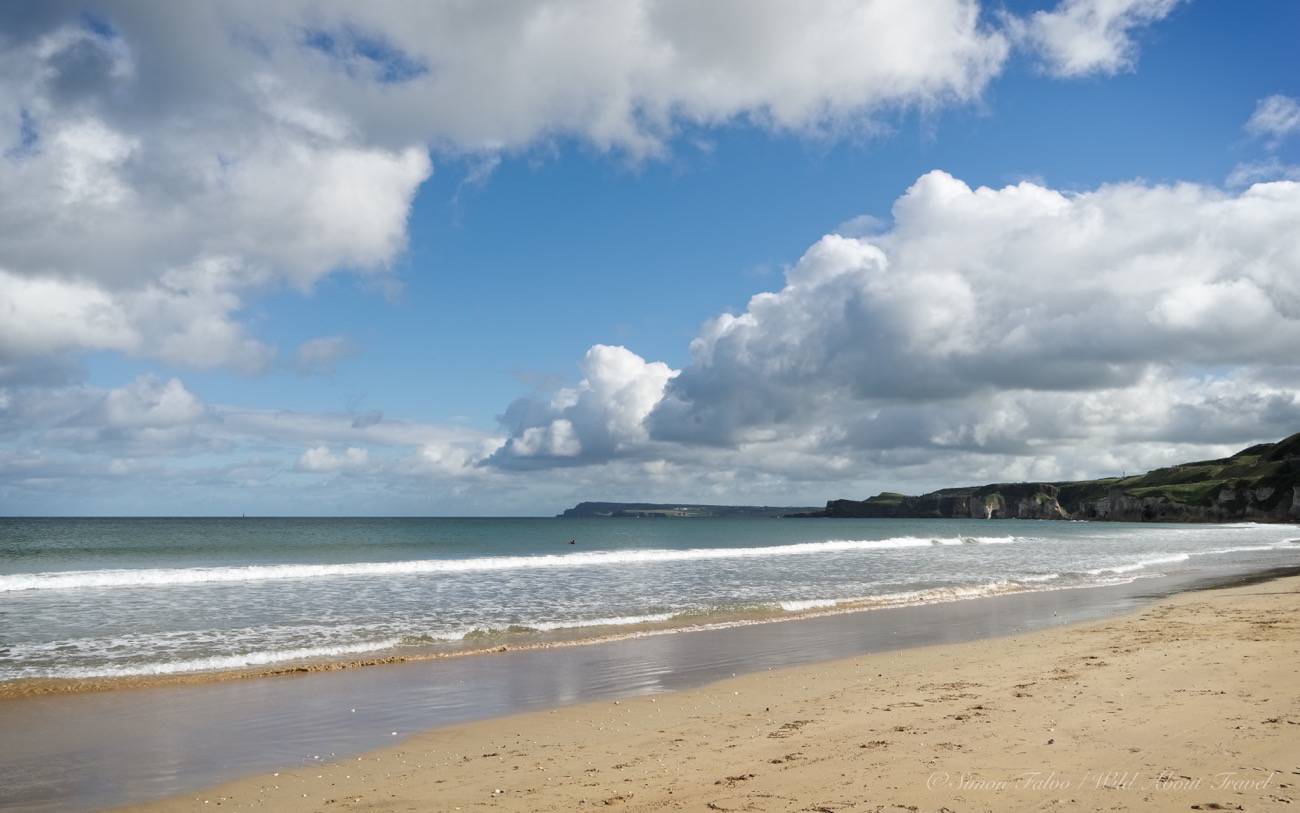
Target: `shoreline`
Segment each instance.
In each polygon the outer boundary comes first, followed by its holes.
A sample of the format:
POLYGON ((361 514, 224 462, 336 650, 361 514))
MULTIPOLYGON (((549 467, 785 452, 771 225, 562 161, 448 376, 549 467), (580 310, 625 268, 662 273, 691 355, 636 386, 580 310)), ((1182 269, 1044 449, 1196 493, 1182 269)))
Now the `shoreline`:
POLYGON ((404 653, 344 658, 330 656, 287 660, 262 666, 188 671, 142 675, 22 678, 0 682, 0 704, 43 696, 139 690, 288 677, 501 654, 589 646, 656 636, 727 629, 744 626, 797 622, 820 617, 866 613, 895 608, 947 604, 1028 593, 1096 589, 1163 578, 1163 575, 1118 577, 1109 581, 1051 585, 1041 582, 1006 580, 994 583, 842 599, 793 610, 784 609, 778 604, 717 613, 716 620, 701 622, 686 619, 699 617, 679 614, 667 619, 624 625, 613 624, 563 628, 553 631, 526 630, 517 633, 507 630, 488 634, 493 643, 432 650, 420 649, 404 653))
MULTIPOLYGON (((742 597, 724 606, 713 605, 709 592, 684 588, 686 599, 667 603, 661 594, 645 593, 598 618, 571 618, 571 613, 540 603, 541 611, 456 616, 456 624, 421 616, 417 623, 377 626, 341 634, 282 634, 247 637, 234 652, 219 641, 193 641, 180 632, 151 641, 146 634, 121 646, 111 639, 79 641, 53 641, 43 650, 29 628, 21 626, 0 682, 0 704, 36 697, 189 686, 353 671, 364 668, 443 662, 478 656, 569 648, 694 631, 707 631, 1022 592, 1087 590, 1127 581, 1157 579, 1168 573, 1241 566, 1217 557, 1267 556, 1300 542, 1266 532, 1256 545, 1228 542, 1224 531, 1212 536, 1228 544, 1210 549, 1204 540, 1188 545, 1149 547, 1138 561, 1097 556, 1110 567, 1078 562, 1062 567, 1049 560, 987 568, 945 579, 915 569, 876 581, 833 577, 792 590, 767 587, 746 604, 742 597)), ((0 595, 12 595, 18 607, 30 597, 36 609, 53 607, 43 591, 93 588, 250 583, 315 577, 538 568, 648 561, 669 561, 793 554, 940 546, 948 559, 967 544, 1024 541, 1020 536, 987 537, 987 523, 979 522, 952 538, 902 523, 891 535, 809 541, 762 537, 746 546, 668 545, 657 547, 527 555, 515 550, 499 556, 472 555, 466 558, 334 560, 311 563, 269 561, 240 566, 224 562, 187 568, 164 563, 154 567, 25 572, 0 576, 0 595)))
POLYGON ((821 617, 865 613, 894 608, 947 604, 1015 594, 1090 589, 1133 583, 1147 577, 1136 577, 1110 582, 1047 586, 1010 582, 1004 590, 990 584, 938 589, 924 592, 958 594, 935 599, 903 598, 896 594, 837 600, 828 605, 786 611, 776 605, 715 615, 720 620, 705 622, 678 621, 681 614, 668 619, 629 625, 599 625, 565 628, 549 635, 542 633, 543 640, 521 640, 527 633, 506 632, 492 636, 501 642, 483 646, 344 659, 326 658, 296 659, 260 667, 204 670, 147 675, 23 678, 0 682, 0 703, 34 697, 199 685, 218 682, 287 677, 375 667, 425 663, 451 659, 586 646, 658 636, 808 620, 821 617))
POLYGON ((24 676, 0 680, 0 704, 50 695, 71 695, 234 682, 257 679, 332 673, 377 667, 446 661, 504 653, 569 648, 685 632, 721 630, 755 624, 782 623, 845 614, 1037 592, 1086 591, 1134 581, 1163 579, 1168 574, 1140 574, 1140 570, 1170 562, 1185 562, 1198 555, 1284 550, 1300 541, 1293 539, 1264 545, 1184 553, 1116 567, 1111 570, 1065 571, 1050 574, 1006 576, 973 583, 844 597, 761 601, 757 604, 715 607, 709 610, 648 611, 639 617, 584 619, 559 622, 509 624, 505 627, 474 628, 458 638, 407 634, 399 639, 340 645, 336 648, 302 649, 225 654, 168 662, 147 662, 80 674, 24 676))
POLYGON ((136 690, 32 697, 0 704, 0 751, 8 755, 0 770, 0 785, 10 786, 9 808, 33 811, 99 809, 106 805, 145 802, 285 766, 321 767, 329 760, 350 760, 418 732, 457 729, 527 716, 560 713, 579 704, 615 703, 701 690, 741 673, 751 676, 819 668, 845 659, 902 657, 909 652, 955 645, 996 645, 1028 635, 1049 634, 1100 619, 1121 619, 1168 596, 1297 575, 1300 566, 1210 571, 1089 589, 1015 593, 972 600, 791 619, 792 623, 760 624, 533 651, 511 651, 492 658, 456 658, 370 669, 295 675, 296 679, 224 681, 136 690))
POLYGON ((166 811, 199 809, 210 803, 264 805, 278 810, 369 809, 376 804, 438 809, 487 805, 506 811, 600 808, 749 810, 1044 809, 1083 807, 1123 810, 1252 809, 1293 802, 1300 779, 1300 701, 1291 689, 1300 661, 1300 576, 1294 567, 1228 577, 1165 597, 1128 613, 1012 635, 888 651, 743 675, 676 692, 583 703, 421 731, 394 745, 330 762, 265 773, 119 810, 166 811))

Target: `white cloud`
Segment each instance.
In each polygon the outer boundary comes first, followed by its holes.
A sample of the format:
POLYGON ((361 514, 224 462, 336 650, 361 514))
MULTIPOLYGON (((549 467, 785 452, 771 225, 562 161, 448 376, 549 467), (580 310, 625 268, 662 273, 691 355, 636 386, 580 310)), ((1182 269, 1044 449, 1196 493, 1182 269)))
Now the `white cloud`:
POLYGON ((1257 137, 1268 140, 1275 145, 1285 139, 1300 132, 1300 103, 1294 98, 1278 94, 1260 100, 1246 125, 1246 131, 1257 137))
POLYGON ((634 408, 626 408, 618 389, 591 386, 604 349, 594 347, 583 367, 586 378, 577 388, 512 404, 503 421, 512 438, 490 462, 504 467, 591 464, 603 472, 616 463, 677 465, 680 480, 727 469, 742 479, 826 483, 888 478, 927 486, 1022 476, 1065 478, 1231 451, 1232 446, 1289 434, 1300 427, 1295 347, 1300 346, 1300 183, 1264 183, 1236 193, 1198 185, 1117 184, 1071 194, 1028 182, 1002 188, 973 188, 941 171, 924 175, 893 205, 893 228, 860 238, 826 235, 788 271, 783 289, 754 296, 745 311, 708 321, 691 345, 692 362, 680 372, 655 367, 620 347, 630 381, 640 382, 634 408), (588 439, 608 415, 618 416, 617 442, 597 446, 588 439), (568 457, 554 452, 555 433, 580 440, 568 457))
POLYGON ((425 68, 392 89, 389 100, 370 98, 367 106, 389 126, 419 132, 421 137, 471 150, 516 149, 550 137, 577 137, 601 148, 656 153, 679 124, 711 125, 742 116, 782 129, 802 130, 834 126, 886 106, 935 105, 972 100, 999 71, 1008 49, 1003 35, 980 24, 978 3, 968 0, 919 0, 908 4, 820 2, 793 5, 773 1, 700 4, 668 0, 615 4, 566 0, 514 6, 466 7, 428 5, 416 13, 404 6, 321 6, 312 23, 331 38, 329 53, 308 54, 303 63, 358 76, 355 43, 359 35, 388 44, 390 60, 425 68))
POLYGON ((130 351, 139 347, 140 337, 124 309, 107 293, 90 283, 49 278, 26 278, 0 271, 0 356, 9 358, 39 356, 74 348, 92 347, 130 351))
MULTIPOLYGON (((22 358, 76 350, 115 350, 186 366, 262 369, 274 350, 247 336, 237 317, 248 294, 281 283, 305 288, 335 269, 381 272, 404 247, 406 216, 416 188, 431 172, 428 156, 418 142, 390 146, 369 142, 342 118, 305 98, 247 52, 236 60, 233 27, 184 54, 153 39, 150 32, 124 26, 111 33, 89 30, 79 10, 52 7, 5 39, 0 67, 0 138, 4 156, 0 161, 0 228, 8 237, 0 247, 0 287, 16 324, 5 325, 5 355, 22 358), (179 70, 177 60, 202 61, 218 49, 230 63, 209 80, 224 83, 224 90, 190 98, 159 91, 179 70)), ((119 9, 103 17, 115 26, 130 10, 119 9)))
POLYGON ((83 135, 85 121, 64 121, 55 112, 40 121, 43 136, 34 154, 0 162, 0 225, 12 237, 0 250, 0 275, 27 280, 35 291, 15 291, 16 308, 30 308, 41 286, 63 288, 77 301, 93 301, 100 320, 112 318, 117 328, 105 334, 83 331, 72 318, 60 318, 44 327, 51 341, 29 347, 31 353, 64 349, 114 349, 199 367, 224 365, 247 368, 264 367, 271 351, 245 335, 235 318, 248 292, 283 282, 305 288, 337 267, 381 271, 404 246, 406 213, 417 186, 429 173, 429 161, 421 149, 390 151, 345 143, 309 143, 266 126, 260 136, 255 116, 243 135, 215 132, 191 133, 187 122, 156 121, 130 150, 102 147, 114 143, 106 124, 94 123, 92 139, 83 135))
POLYGON ((573 422, 566 418, 555 418, 540 426, 526 427, 517 437, 512 438, 503 454, 511 457, 524 458, 550 457, 555 458, 575 458, 582 452, 582 444, 576 433, 573 422))
POLYGON ((298 471, 313 473, 335 473, 343 471, 354 471, 364 468, 369 462, 368 450, 357 447, 349 447, 336 455, 326 444, 305 449, 295 466, 298 471))
POLYGON ((222 444, 203 429, 216 419, 205 404, 177 378, 164 379, 144 374, 123 386, 106 390, 82 386, 31 386, 0 389, 5 396, 0 406, 0 441, 19 441, 47 453, 60 449, 97 457, 154 458, 215 449, 222 444))
POLYGON ((103 414, 107 425, 115 427, 153 427, 158 428, 190 425, 201 419, 207 413, 204 404, 175 377, 164 381, 151 376, 143 376, 127 386, 109 391, 103 400, 103 414))
MULTIPOLYGON (((676 0, 649 0, 614 4, 581 0, 481 6, 289 1, 270 5, 244 1, 146 9, 115 5, 93 11, 116 31, 110 38, 86 31, 82 4, 52 3, 39 20, 22 20, 23 44, 42 65, 37 75, 11 81, 23 90, 70 102, 57 88, 71 81, 151 104, 136 115, 155 115, 154 105, 247 106, 281 132, 333 142, 356 138, 368 143, 443 145, 470 152, 520 149, 553 137, 574 137, 603 148, 642 153, 659 151, 678 125, 713 125, 740 117, 789 130, 821 129, 893 106, 933 106, 974 100, 1002 68, 1008 48, 1005 34, 983 20, 978 0, 916 0, 912 2, 816 0, 796 5, 770 0, 725 0, 704 5, 676 0), (73 71, 64 57, 74 44, 97 58, 73 71)), ((204 115, 205 128, 218 123, 204 115)))
POLYGON ((1137 58, 1137 46, 1133 38, 1133 31, 1163 19, 1177 6, 1180 0, 1063 0, 1056 8, 1050 11, 1037 11, 1024 20, 1011 20, 1011 27, 1021 41, 1039 54, 1049 72, 1060 77, 1077 77, 1093 74, 1114 74, 1132 68, 1137 58))
POLYGON ((736 442, 749 432, 797 418, 819 403, 869 399, 961 398, 987 390, 1085 391, 1135 384, 1152 365, 1290 365, 1300 329, 1300 184, 1285 182, 1255 186, 1233 197, 1208 187, 1122 184, 1070 196, 1029 182, 1000 189, 972 188, 940 171, 923 176, 894 206, 894 231, 865 240, 830 235, 813 246, 789 273, 784 290, 756 296, 740 316, 724 315, 707 325, 692 345, 693 362, 671 385, 650 421, 655 435, 665 438, 736 442))
POLYGON ((561 389, 548 399, 530 398, 519 399, 508 408, 501 421, 511 430, 511 438, 492 458, 501 466, 529 466, 560 462, 586 463, 612 458, 647 441, 644 419, 661 399, 666 384, 679 373, 661 362, 650 363, 623 347, 595 345, 588 351, 581 364, 584 377, 576 387, 561 389))

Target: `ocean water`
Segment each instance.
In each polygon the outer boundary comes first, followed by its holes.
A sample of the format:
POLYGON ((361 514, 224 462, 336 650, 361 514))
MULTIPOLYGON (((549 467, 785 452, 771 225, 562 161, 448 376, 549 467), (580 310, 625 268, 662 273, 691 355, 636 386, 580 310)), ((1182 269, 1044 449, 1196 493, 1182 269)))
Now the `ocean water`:
POLYGON ((250 519, 0 519, 0 679, 125 677, 267 667, 309 660, 411 655, 538 642, 585 635, 654 634, 686 628, 779 619, 801 614, 958 600, 997 593, 1087 588, 1206 568, 1300 564, 1300 529, 1292 525, 1176 525, 1021 521, 901 520, 250 519))

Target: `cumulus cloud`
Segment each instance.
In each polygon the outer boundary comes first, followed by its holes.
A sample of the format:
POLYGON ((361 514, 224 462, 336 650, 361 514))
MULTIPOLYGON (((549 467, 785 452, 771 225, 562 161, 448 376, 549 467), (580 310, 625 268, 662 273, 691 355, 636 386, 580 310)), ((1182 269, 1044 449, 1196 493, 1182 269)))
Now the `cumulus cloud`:
POLYGON ((790 272, 782 291, 755 296, 744 314, 722 316, 708 324, 692 346, 693 363, 672 383, 650 421, 658 437, 733 442, 748 430, 788 420, 819 399, 956 399, 986 390, 1081 391, 1136 384, 1151 366, 1288 364, 1300 335, 1300 185, 1287 182, 1257 185, 1235 196, 1201 186, 1112 185, 1081 194, 1066 194, 1035 184, 975 189, 940 171, 923 176, 894 206, 895 229, 876 238, 854 239, 833 235, 821 239, 790 272))
MULTIPOLYGON (((316 12, 315 27, 334 42, 364 37, 384 44, 385 61, 432 68, 404 71, 408 78, 392 88, 391 101, 370 99, 370 107, 386 119, 386 125, 469 150, 512 150, 552 137, 576 137, 600 147, 642 154, 660 151, 677 125, 714 125, 740 116, 781 129, 802 130, 836 125, 886 106, 937 105, 974 99, 1000 70, 1008 48, 1003 35, 981 23, 979 4, 971 0, 922 0, 908 4, 820 2, 797 5, 767 1, 700 4, 663 0, 616 4, 574 0, 532 4, 460 7, 434 3, 413 14, 408 7, 377 4, 316 12)), ((307 57, 333 72, 352 70, 330 50, 307 57)))
POLYGON ((651 363, 623 347, 596 345, 587 352, 580 366, 585 376, 576 387, 560 389, 548 398, 523 398, 512 403, 501 418, 511 437, 490 460, 497 465, 521 467, 544 465, 588 463, 609 459, 635 448, 649 439, 643 421, 662 397, 667 383, 679 373, 660 361, 651 363))
POLYGON ((1133 36, 1136 30, 1163 19, 1177 6, 1180 0, 1063 0, 1055 9, 1034 12, 1026 19, 1012 19, 1010 25, 1020 42, 1037 53, 1050 73, 1063 77, 1078 77, 1093 74, 1112 74, 1131 69, 1136 61, 1138 48, 1133 36))
POLYGON ((1294 98, 1278 94, 1259 100, 1256 107, 1246 125, 1246 131, 1255 136, 1266 140, 1276 145, 1287 138, 1300 132, 1300 103, 1294 98))
POLYGON ((1229 451, 1233 445, 1290 433, 1300 426, 1294 347, 1300 346, 1300 183, 1259 184, 1234 194, 1200 185, 1117 184, 1070 194, 1028 182, 1002 188, 974 188, 941 171, 924 175, 893 205, 893 228, 863 237, 825 236, 788 271, 783 289, 754 296, 745 311, 708 321, 691 345, 691 363, 679 372, 655 366, 619 347, 626 380, 638 382, 637 397, 625 399, 618 388, 592 386, 612 349, 592 348, 579 388, 515 403, 502 421, 511 438, 490 462, 499 465, 553 465, 624 460, 761 472, 796 480, 836 480, 888 469, 893 477, 1039 477, 1091 476, 1134 461, 1165 461, 1170 450, 1188 456, 1229 451), (597 444, 588 439, 612 417, 619 428, 597 444), (1125 448, 1127 458, 1109 457, 1111 448, 1125 448), (933 467, 948 460, 947 474, 933 467))
POLYGON ((183 385, 179 379, 172 378, 164 382, 153 376, 143 376, 128 386, 111 390, 105 395, 103 403, 103 416, 107 425, 122 427, 164 427, 188 425, 202 418, 206 410, 201 401, 183 385))
MULTIPOLYGON (((335 114, 312 103, 251 57, 212 74, 223 88, 197 96, 164 87, 178 76, 180 62, 212 57, 212 43, 184 53, 157 39, 159 31, 133 24, 130 8, 116 8, 93 26, 78 8, 49 4, 38 11, 23 5, 7 7, 0 37, 0 152, 0 227, 9 237, 0 248, 0 300, 8 312, 0 330, 0 346, 10 359, 84 350, 114 350, 193 367, 224 366, 253 371, 267 367, 274 350, 248 335, 237 316, 250 292, 285 284, 306 288, 336 268, 381 272, 405 245, 405 220, 414 191, 432 170, 425 149, 417 143, 376 145, 335 114)), ((229 20, 215 41, 229 41, 238 35, 229 20)), ((196 13, 195 25, 213 21, 210 10, 196 13)), ((152 23, 165 28, 165 13, 152 23)))

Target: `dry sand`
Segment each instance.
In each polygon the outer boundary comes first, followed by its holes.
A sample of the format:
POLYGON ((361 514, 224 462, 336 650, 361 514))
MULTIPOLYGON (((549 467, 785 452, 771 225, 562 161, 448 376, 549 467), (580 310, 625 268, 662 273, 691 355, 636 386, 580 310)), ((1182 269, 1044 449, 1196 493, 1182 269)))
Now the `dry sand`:
POLYGON ((387 749, 333 763, 254 777, 134 809, 149 811, 235 809, 351 811, 499 810, 504 811, 658 810, 733 811, 1300 810, 1300 576, 1252 585, 1178 595, 1129 616, 1006 638, 893 652, 743 676, 692 691, 589 704, 429 731, 387 749))

